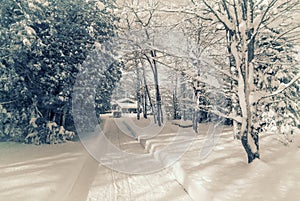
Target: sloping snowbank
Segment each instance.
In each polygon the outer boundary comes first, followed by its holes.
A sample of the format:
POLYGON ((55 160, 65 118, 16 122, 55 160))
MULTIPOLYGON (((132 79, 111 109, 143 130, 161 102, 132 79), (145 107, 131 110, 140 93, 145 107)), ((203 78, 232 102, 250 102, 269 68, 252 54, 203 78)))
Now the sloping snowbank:
MULTIPOLYGON (((211 154, 204 158, 199 155, 205 144, 206 135, 198 135, 189 151, 185 153, 182 159, 172 167, 174 175, 187 191, 192 198, 197 201, 203 200, 206 201, 222 201, 226 200, 230 201, 251 200, 297 200, 300 195, 299 188, 300 190, 300 134, 295 135, 293 143, 287 146, 283 145, 279 140, 279 136, 268 134, 262 134, 260 143, 261 149, 261 160, 256 160, 251 164, 247 164, 245 152, 239 140, 233 140, 232 133, 230 128, 225 128, 218 138, 216 135, 217 144, 213 147, 211 154)), ((162 135, 161 140, 157 139, 146 143, 154 147, 163 146, 164 142, 164 138, 162 135)), ((152 150, 149 146, 147 150, 152 150)))

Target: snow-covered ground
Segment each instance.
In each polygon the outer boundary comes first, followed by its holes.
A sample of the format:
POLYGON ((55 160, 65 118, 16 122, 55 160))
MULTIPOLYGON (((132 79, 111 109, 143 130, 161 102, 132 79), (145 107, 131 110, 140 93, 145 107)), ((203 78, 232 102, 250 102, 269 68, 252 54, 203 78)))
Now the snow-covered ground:
POLYGON ((261 160, 256 160, 250 165, 246 163, 246 155, 239 141, 233 140, 231 131, 225 129, 218 142, 209 156, 203 160, 198 161, 200 151, 203 147, 203 136, 199 135, 191 148, 178 163, 173 166, 174 173, 179 181, 186 188, 190 195, 195 200, 233 201, 248 200, 287 200, 289 201, 298 200, 300 193, 297 189, 300 189, 300 138, 296 135, 294 144, 287 146, 278 141, 277 136, 273 135, 268 135, 262 136, 260 144, 261 148, 261 160))
MULTIPOLYGON (((161 200, 188 201, 192 200, 179 183, 170 169, 166 169, 153 174, 137 175, 132 175, 120 173, 100 165, 99 165, 96 176, 91 185, 87 199, 87 201, 152 201, 161 200)), ((104 128, 106 135, 113 144, 126 152, 138 154, 144 154, 148 152, 136 139, 124 134, 118 130, 116 123, 121 122, 123 118, 111 120, 107 118, 104 128)), ((162 133, 167 133, 173 130, 169 126, 162 130, 162 133)), ((140 127, 147 126, 148 121, 138 123, 140 127)))
MULTIPOLYGON (((130 175, 117 172, 98 164, 87 152, 79 142, 54 145, 35 146, 13 143, 0 143, 0 200, 7 201, 23 200, 28 201, 76 200, 97 201, 113 201, 133 200, 150 201, 163 200, 167 201, 188 200, 220 201, 227 200, 233 201, 248 200, 298 200, 300 195, 300 137, 296 134, 293 145, 285 146, 277 140, 277 136, 269 134, 261 136, 261 160, 255 160, 250 166, 246 162, 246 156, 240 142, 232 139, 231 128, 225 127, 220 133, 207 139, 208 124, 202 124, 195 139, 191 139, 192 145, 180 160, 170 167, 153 174, 139 175, 130 175), (215 143, 211 150, 207 143, 208 139, 215 143), (203 152, 210 153, 206 158, 203 152)), ((152 139, 138 141, 120 132, 113 132, 113 124, 108 127, 111 131, 109 139, 123 150, 140 154, 151 152, 155 152, 169 143, 178 126, 168 124, 159 135, 152 139)), ((112 123, 108 120, 107 125, 112 123)))
POLYGON ((0 143, 0 201, 43 201, 53 201, 66 200, 71 192, 88 155, 81 145, 80 143, 69 143, 54 145, 45 145, 39 146, 19 144, 10 142, 8 143, 0 143))

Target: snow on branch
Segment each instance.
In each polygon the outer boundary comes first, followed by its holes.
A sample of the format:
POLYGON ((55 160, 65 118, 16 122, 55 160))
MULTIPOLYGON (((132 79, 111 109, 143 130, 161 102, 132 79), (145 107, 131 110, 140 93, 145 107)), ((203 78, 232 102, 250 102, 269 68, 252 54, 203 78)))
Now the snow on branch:
POLYGON ((228 17, 227 17, 223 14, 212 8, 213 7, 206 2, 208 1, 203 0, 204 3, 210 11, 216 18, 217 20, 223 24, 226 28, 230 30, 234 30, 234 23, 233 23, 230 21, 229 21, 228 17))
POLYGON ((270 94, 264 96, 258 100, 258 102, 262 100, 263 99, 278 95, 279 94, 286 90, 288 88, 298 80, 300 79, 300 73, 298 73, 289 83, 285 84, 282 83, 276 91, 270 94))
MULTIPOLYGON (((160 53, 162 53, 168 56, 174 57, 175 58, 186 59, 190 60, 203 62, 210 67, 214 69, 220 73, 224 75, 233 80, 238 81, 238 78, 234 76, 234 75, 229 72, 222 69, 217 66, 219 65, 214 65, 209 62, 205 61, 206 60, 201 59, 191 56, 180 55, 176 55, 161 49, 158 47, 146 44, 145 44, 149 49, 154 50, 160 53)), ((152 59, 157 60, 156 58, 152 58, 152 59)))
POLYGON ((184 9, 171 9, 165 8, 162 8, 158 9, 159 12, 172 13, 191 15, 203 20, 213 21, 212 20, 212 18, 208 17, 204 17, 203 15, 199 14, 196 12, 192 10, 184 9))
POLYGON ((199 107, 205 111, 206 111, 221 117, 234 120, 240 123, 242 123, 242 117, 236 115, 229 113, 231 114, 225 114, 216 109, 215 109, 211 106, 203 105, 199 105, 199 107))
POLYGON ((255 30, 253 35, 256 36, 254 35, 258 35, 257 34, 260 29, 266 18, 268 13, 269 13, 272 8, 276 3, 279 0, 272 0, 268 5, 266 9, 261 16, 256 17, 254 20, 254 30, 255 30))

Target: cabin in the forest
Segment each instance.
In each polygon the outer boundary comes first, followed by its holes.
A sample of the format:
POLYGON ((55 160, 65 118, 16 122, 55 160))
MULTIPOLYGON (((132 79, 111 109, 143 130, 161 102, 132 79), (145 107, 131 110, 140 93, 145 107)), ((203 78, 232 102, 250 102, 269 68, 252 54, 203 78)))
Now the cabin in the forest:
POLYGON ((137 113, 137 101, 134 100, 129 98, 123 98, 125 99, 121 99, 113 101, 112 100, 111 108, 114 112, 114 110, 121 111, 123 113, 137 113))

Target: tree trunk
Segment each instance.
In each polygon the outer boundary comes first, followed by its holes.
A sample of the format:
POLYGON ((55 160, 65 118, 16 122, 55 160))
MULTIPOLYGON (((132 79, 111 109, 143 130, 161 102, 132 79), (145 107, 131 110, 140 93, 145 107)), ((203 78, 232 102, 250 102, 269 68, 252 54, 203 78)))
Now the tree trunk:
POLYGON ((238 126, 238 122, 234 120, 233 121, 233 138, 236 139, 240 139, 240 135, 238 131, 239 130, 238 126))
POLYGON ((148 94, 149 92, 148 90, 146 77, 145 73, 145 69, 143 65, 142 67, 143 73, 144 91, 143 89, 144 94, 143 97, 144 98, 143 105, 143 115, 146 120, 147 118, 147 95, 149 98, 148 94))
POLYGON ((66 118, 67 110, 66 106, 63 106, 66 108, 63 109, 63 113, 61 115, 60 122, 60 126, 66 127, 65 126, 65 122, 66 118))
POLYGON ((145 119, 145 107, 144 102, 145 104, 144 90, 143 93, 141 95, 141 103, 143 116, 145 119))
POLYGON ((154 108, 151 98, 150 93, 148 87, 148 85, 145 86, 146 91, 149 101, 149 103, 153 113, 154 122, 156 123, 157 122, 156 117, 154 110, 154 108))
POLYGON ((198 111, 194 109, 193 114, 192 120, 193 119, 192 121, 193 125, 193 129, 197 134, 198 130, 198 111))
POLYGON ((140 120, 140 100, 138 100, 137 103, 137 120, 140 120))
POLYGON ((157 114, 157 118, 158 126, 161 126, 162 124, 162 115, 161 102, 161 98, 158 84, 156 84, 156 100, 157 114))
POLYGON ((178 119, 179 106, 178 101, 178 75, 176 72, 175 76, 176 74, 175 81, 175 85, 173 91, 172 99, 173 105, 173 118, 174 120, 178 119))
MULTIPOLYGON (((234 35, 234 32, 227 30, 227 50, 229 54, 229 61, 230 69, 230 73, 235 76, 237 75, 237 71, 235 58, 232 53, 231 47, 232 39, 234 35)), ((232 92, 231 99, 231 106, 230 104, 231 110, 233 115, 237 115, 237 96, 233 93, 232 92)), ((234 139, 238 138, 239 139, 241 134, 239 133, 238 122, 234 121, 233 122, 233 137, 234 139)), ((234 88, 236 88, 236 84, 234 80, 232 80, 230 81, 231 85, 231 90, 235 92, 234 88)))
POLYGON ((136 91, 137 107, 137 119, 140 120, 140 107, 141 97, 140 86, 141 82, 140 77, 140 69, 139 69, 137 61, 136 62, 136 68, 137 78, 136 82, 137 80, 136 87, 136 91))
POLYGON ((248 163, 250 163, 256 158, 260 159, 259 148, 259 137, 257 133, 254 133, 252 129, 249 132, 248 128, 243 134, 241 140, 243 146, 246 152, 248 160, 248 163), (253 151, 253 147, 252 149, 249 143, 249 139, 253 140, 254 142, 256 151, 253 151))
POLYGON ((248 160, 248 163, 250 163, 255 159, 254 157, 254 153, 252 151, 250 146, 248 142, 248 137, 247 132, 246 130, 241 139, 241 141, 243 146, 246 152, 248 160))
MULTIPOLYGON (((152 70, 154 78, 154 83, 156 92, 155 96, 156 96, 157 118, 154 117, 155 124, 157 122, 160 127, 162 123, 162 116, 161 102, 161 98, 159 89, 158 76, 157 64, 156 59, 156 50, 150 50, 150 51, 151 58, 145 54, 144 55, 146 56, 152 70)), ((150 37, 149 33, 147 29, 145 29, 145 32, 148 40, 151 40, 150 37)), ((151 101, 151 100, 150 95, 149 97, 149 101, 151 101)), ((155 116, 155 111, 153 111, 153 113, 155 116)), ((150 102, 151 106, 153 104, 150 102)), ((153 106, 152 109, 154 109, 153 106)), ((147 94, 149 95, 149 93, 147 94)))
POLYGON ((173 118, 174 120, 178 119, 178 115, 177 117, 178 111, 178 109, 177 106, 178 108, 177 103, 178 105, 177 100, 177 94, 175 90, 173 93, 173 118))
POLYGON ((147 93, 145 89, 144 90, 144 94, 143 109, 143 115, 146 120, 147 118, 147 93))
POLYGON ((254 111, 253 109, 253 105, 251 101, 251 92, 253 91, 254 77, 254 71, 252 62, 254 58, 254 38, 252 38, 253 30, 254 29, 250 29, 247 33, 247 40, 244 39, 244 46, 247 50, 247 54, 245 56, 245 77, 244 81, 245 85, 244 90, 245 88, 245 97, 247 113, 246 130, 242 138, 242 143, 247 154, 248 158, 248 163, 250 163, 256 158, 260 158, 259 151, 259 141, 258 134, 253 132, 252 121, 252 116, 254 111), (250 139, 252 142, 252 147, 249 141, 250 139), (251 42, 247 44, 248 40, 251 42))
POLYGON ((151 51, 151 55, 153 59, 152 60, 152 67, 155 85, 156 97, 156 104, 157 118, 157 122, 160 127, 162 124, 162 113, 161 102, 161 98, 159 86, 158 75, 157 64, 155 59, 156 55, 156 53, 155 51, 151 51))

